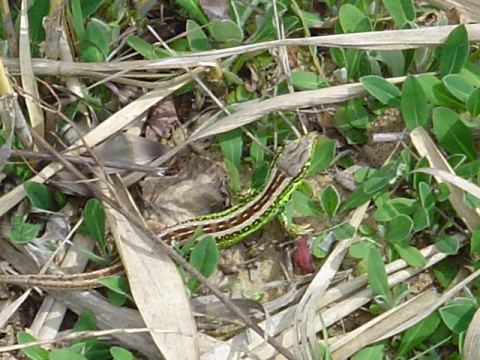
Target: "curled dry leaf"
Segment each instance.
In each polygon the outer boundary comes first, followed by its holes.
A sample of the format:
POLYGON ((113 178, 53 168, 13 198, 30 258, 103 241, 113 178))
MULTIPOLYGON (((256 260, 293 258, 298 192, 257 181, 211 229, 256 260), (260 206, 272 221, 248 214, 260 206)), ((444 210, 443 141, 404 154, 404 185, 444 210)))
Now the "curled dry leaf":
POLYGON ((161 220, 164 225, 172 225, 200 215, 210 214, 222 210, 229 205, 229 201, 228 192, 225 185, 226 174, 225 169, 205 157, 196 156, 189 159, 182 164, 179 172, 176 176, 168 177, 147 177, 141 184, 141 189, 143 197, 149 207, 153 209, 151 213, 146 215, 146 217, 156 221, 161 220))
POLYGON ((179 122, 172 96, 168 96, 160 101, 154 106, 151 109, 147 121, 146 138, 150 140, 154 140, 159 137, 163 137, 167 133, 172 130, 174 126, 178 124, 179 122))
MULTIPOLYGON (((112 161, 135 164, 144 165, 158 158, 167 152, 168 148, 164 145, 136 136, 125 133, 118 133, 113 136, 98 146, 94 148, 97 156, 103 161, 112 161)), ((87 196, 91 195, 87 187, 81 183, 77 182, 75 176, 71 175, 68 171, 62 169, 51 181, 66 194, 71 194, 87 196)), ((108 173, 117 173, 121 171, 117 168, 104 167, 104 170, 108 173)))

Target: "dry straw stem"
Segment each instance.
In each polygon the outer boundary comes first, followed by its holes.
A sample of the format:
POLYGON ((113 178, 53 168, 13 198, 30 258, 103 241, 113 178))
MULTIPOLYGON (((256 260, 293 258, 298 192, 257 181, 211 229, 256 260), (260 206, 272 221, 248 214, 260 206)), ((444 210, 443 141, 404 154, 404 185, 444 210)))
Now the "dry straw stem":
POLYGON ((0 145, 0 172, 3 170, 10 156, 10 151, 15 123, 15 111, 12 105, 17 99, 12 95, 12 89, 7 76, 6 76, 1 57, 0 58, 0 114, 3 124, 3 129, 5 133, 5 140, 4 144, 0 145))
POLYGON ((0 116, 2 120, 3 124, 3 130, 5 134, 5 140, 4 144, 0 145, 0 174, 5 166, 11 153, 10 152, 14 131, 16 115, 15 117, 15 107, 12 105, 16 102, 16 98, 12 94, 7 94, 0 97, 0 116))
MULTIPOLYGON (((83 63, 32 59, 31 66, 37 76, 44 75, 67 76, 92 76, 96 78, 102 78, 118 72, 129 71, 128 75, 141 75, 137 73, 130 73, 133 71, 182 69, 186 67, 195 67, 200 66, 216 68, 216 61, 226 57, 238 55, 248 52, 267 50, 283 46, 309 46, 354 48, 370 50, 399 50, 423 47, 438 46, 442 45, 448 35, 456 26, 443 26, 437 27, 403 30, 393 30, 374 32, 333 35, 293 39, 278 40, 217 50, 206 51, 180 56, 175 56, 158 60, 148 60, 101 63, 83 63)), ((475 24, 466 25, 470 42, 477 44, 480 40, 480 24, 475 24)), ((20 71, 18 59, 5 59, 5 65, 12 74, 20 71)), ((149 73, 148 76, 153 77, 156 73, 149 73)))
POLYGON ((48 20, 46 28, 45 51, 45 56, 50 59, 57 59, 59 52, 59 44, 61 36, 65 29, 61 25, 62 21, 64 5, 62 0, 50 0, 50 6, 48 20))
POLYGON ((419 313, 414 317, 405 322, 400 326, 393 330, 383 334, 375 341, 380 341, 386 339, 399 333, 404 331, 420 321, 424 319, 441 306, 443 305, 460 291, 466 286, 468 285, 478 277, 480 276, 480 270, 477 270, 456 285, 451 288, 443 294, 433 303, 427 306, 422 309, 423 311, 419 313))
MULTIPOLYGON (((102 165, 110 168, 122 170, 133 171, 144 173, 153 174, 157 175, 162 172, 162 169, 145 165, 141 165, 134 162, 109 160, 101 157, 102 161, 102 165)), ((46 160, 55 161, 55 157, 49 154, 45 153, 34 152, 19 150, 12 149, 10 153, 14 156, 19 156, 23 158, 41 159, 46 160)), ((96 165, 99 163, 96 160, 90 157, 82 156, 74 156, 62 155, 66 160, 74 164, 84 165, 87 164, 92 165, 96 165)))
POLYGON ((150 331, 146 328, 131 329, 119 328, 117 329, 102 330, 90 331, 78 331, 57 337, 56 339, 35 341, 26 343, 0 347, 0 353, 11 352, 38 346, 45 347, 52 344, 65 343, 70 342, 74 340, 87 338, 91 337, 95 337, 99 338, 118 334, 118 333, 133 334, 140 334, 150 331))
POLYGON ((1 118, 3 122, 6 133, 6 141, 0 148, 0 170, 3 169, 7 160, 10 156, 11 142, 14 128, 19 140, 25 148, 32 148, 33 144, 32 138, 28 130, 28 126, 18 103, 16 94, 13 93, 11 85, 3 64, 3 60, 0 56, 0 96, 1 100, 0 111, 1 118))
POLYGON ((416 172, 423 172, 435 176, 436 178, 453 185, 464 191, 469 193, 475 197, 480 198, 480 187, 469 181, 463 178, 453 174, 451 172, 447 171, 437 168, 420 168, 413 171, 416 172))
MULTIPOLYGON (((255 121, 265 115, 278 111, 290 110, 300 108, 324 105, 342 102, 354 98, 367 95, 366 91, 361 83, 354 83, 315 90, 298 92, 291 94, 286 94, 262 101, 253 103, 253 105, 248 107, 244 107, 240 110, 230 115, 223 118, 218 122, 214 124, 207 123, 196 131, 190 136, 189 141, 194 141, 206 137, 229 131, 248 124, 255 121)), ((395 78, 385 79, 394 84, 398 84, 404 81, 407 77, 399 77, 395 78)))
POLYGON ((16 36, 16 31, 15 31, 9 6, 8 0, 0 0, 0 9, 2 17, 3 26, 6 36, 8 43, 9 48, 9 52, 12 57, 18 57, 18 46, 16 36))

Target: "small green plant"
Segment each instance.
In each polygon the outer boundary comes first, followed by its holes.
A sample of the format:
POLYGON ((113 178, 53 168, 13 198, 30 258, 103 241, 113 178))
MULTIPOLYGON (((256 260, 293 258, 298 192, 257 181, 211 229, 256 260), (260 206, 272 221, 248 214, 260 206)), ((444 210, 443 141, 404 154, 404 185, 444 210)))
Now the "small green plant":
MULTIPOLYGON (((62 194, 48 190, 45 185, 36 182, 26 181, 23 185, 26 194, 30 202, 32 207, 39 209, 47 214, 60 209, 65 205, 66 201, 65 196, 62 194)), ((39 233, 44 227, 45 220, 32 216, 25 216, 13 215, 10 219, 12 228, 9 232, 10 240, 16 243, 28 243, 38 238, 39 233)))
POLYGON ((20 244, 23 243, 28 243, 37 238, 39 233, 43 226, 39 224, 32 224, 25 222, 25 219, 21 216, 11 216, 10 220, 12 228, 9 233, 9 237, 12 242, 20 244))
POLYGON ((77 0, 71 1, 70 15, 70 19, 74 32, 76 43, 76 47, 81 60, 87 62, 102 62, 106 60, 111 50, 110 45, 113 39, 119 35, 119 28, 117 24, 113 23, 108 24, 102 20, 91 16, 95 11, 99 4, 94 4, 94 2, 88 2, 77 0))
MULTIPOLYGON (((196 268, 201 274, 208 278, 212 275, 216 268, 218 262, 219 252, 215 241, 212 236, 205 236, 194 246, 190 255, 190 264, 196 268)), ((187 288, 190 294, 194 293, 200 286, 200 282, 194 277, 190 276, 187 281, 187 288)))

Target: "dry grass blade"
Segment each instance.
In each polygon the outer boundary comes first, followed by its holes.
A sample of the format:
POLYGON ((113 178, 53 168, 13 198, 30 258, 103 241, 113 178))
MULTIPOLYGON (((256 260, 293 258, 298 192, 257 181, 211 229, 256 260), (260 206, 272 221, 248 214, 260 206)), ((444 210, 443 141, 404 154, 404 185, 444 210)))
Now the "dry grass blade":
MULTIPOLYGON (((165 359, 198 359, 198 346, 196 334, 196 327, 188 297, 184 289, 184 285, 175 263, 150 238, 129 223, 127 219, 105 203, 105 210, 110 227, 129 278, 130 287, 138 309, 148 327, 153 330, 157 329, 162 331, 150 331, 151 335, 165 359), (182 349, 181 353, 178 349, 182 349)), ((114 178, 114 189, 123 207, 130 209, 131 214, 137 214, 137 218, 141 222, 141 217, 122 183, 114 178)))
MULTIPOLYGON (((325 293, 339 268, 349 248, 353 241, 353 237, 339 242, 332 253, 330 254, 320 270, 312 281, 297 308, 294 326, 294 347, 297 356, 302 359, 309 359, 309 350, 316 340, 316 332, 311 319, 315 317, 315 313, 321 305, 319 301, 325 293)), ((349 223, 356 229, 360 226, 361 222, 368 208, 369 204, 368 202, 356 209, 349 223)), ((320 356, 318 350, 312 350, 316 357, 320 356)))
POLYGON ((464 343, 463 354, 465 360, 475 360, 480 358, 480 310, 477 310, 467 330, 464 343))
POLYGON ((423 311, 397 328, 393 331, 388 332, 378 339, 378 341, 386 339, 399 333, 407 329, 425 318, 442 305, 448 300, 450 299, 466 286, 476 279, 480 274, 480 270, 473 273, 446 292, 440 297, 434 303, 423 309, 423 311))
MULTIPOLYGON (((423 128, 417 127, 412 131, 410 135, 412 142, 420 156, 425 157, 428 159, 432 168, 443 170, 444 172, 453 173, 452 169, 441 153, 429 136, 427 132, 423 128)), ((480 220, 478 214, 473 210, 466 206, 463 200, 463 190, 456 186, 449 184, 449 187, 451 192, 448 199, 458 214, 463 220, 470 231, 473 231, 480 220)), ((442 179, 440 177, 436 177, 440 183, 442 179)))
POLYGON ((433 304, 439 298, 435 291, 431 290, 423 293, 409 300, 401 305, 386 312, 344 336, 332 343, 330 347, 331 353, 334 359, 347 359, 361 349, 375 342, 388 331, 394 329, 419 313, 425 308, 433 304))
MULTIPOLYGON (((235 129, 253 122, 265 115, 278 111, 294 109, 342 102, 360 96, 365 95, 366 91, 361 83, 354 83, 315 90, 298 92, 294 94, 288 94, 279 96, 256 103, 254 106, 246 107, 228 116, 224 117, 221 121, 201 127, 196 132, 192 134, 189 140, 194 141, 205 137, 220 134, 235 129)), ((395 85, 404 81, 406 77, 386 79, 395 85)))
MULTIPOLYGON (((424 28, 405 30, 392 30, 373 32, 364 32, 303 38, 270 41, 218 50, 200 52, 181 56, 172 57, 155 61, 150 65, 153 67, 162 66, 181 67, 193 62, 210 61, 230 56, 238 55, 249 52, 260 51, 276 48, 283 46, 309 46, 332 47, 385 50, 401 50, 421 47, 436 46, 443 44, 447 36, 457 26, 440 26, 436 27, 424 28)), ((475 43, 480 40, 480 24, 470 24, 466 26, 470 42, 475 43)))
MULTIPOLYGON (((216 135, 244 126, 253 122, 264 116, 275 112, 338 103, 363 96, 367 93, 365 89, 361 83, 354 83, 315 90, 305 91, 277 96, 273 98, 258 102, 253 102, 246 107, 244 103, 238 111, 221 119, 221 121, 212 123, 207 122, 190 136, 187 142, 192 142, 209 136, 216 135)), ((401 84, 407 77, 397 77, 395 78, 386 78, 386 80, 393 84, 401 84)))
POLYGON ((32 62, 30 48, 30 42, 28 21, 27 10, 28 6, 26 0, 23 0, 21 8, 20 33, 19 44, 20 48, 19 55, 19 59, 23 89, 26 93, 25 102, 27 106, 31 126, 40 136, 44 137, 45 133, 45 123, 43 113, 39 103, 40 97, 35 78, 34 72, 31 65, 32 62))
MULTIPOLYGON (((404 30, 393 30, 378 32, 357 33, 321 36, 305 38, 278 40, 211 51, 205 51, 179 56, 175 56, 159 60, 148 60, 102 63, 82 63, 36 59, 32 61, 31 65, 36 75, 73 76, 88 76, 96 78, 104 78, 118 72, 128 72, 128 76, 135 76, 132 71, 142 71, 146 69, 155 70, 165 70, 189 68, 201 66, 215 69, 219 65, 214 61, 230 56, 240 55, 248 52, 261 51, 272 49, 282 46, 311 46, 387 50, 397 50, 431 46, 438 46, 442 44, 449 33, 453 30, 456 26, 442 26, 438 27, 404 30)), ((475 43, 480 41, 480 24, 470 24, 466 25, 470 42, 475 43)), ((20 72, 18 61, 14 59, 5 59, 4 64, 11 73, 16 73, 20 72)))
POLYGON ((0 146, 0 171, 3 171, 8 159, 11 155, 10 150, 13 136, 13 132, 15 121, 15 109, 12 105, 15 100, 12 94, 9 94, 1 96, 0 101, 0 113, 3 123, 4 130, 5 134, 5 143, 0 146))
MULTIPOLYGON (((31 326, 32 331, 38 339, 45 340, 54 339, 57 335, 60 328, 63 322, 67 307, 61 302, 56 300, 51 296, 49 296, 44 299, 40 308, 31 326)), ((87 257, 79 252, 78 249, 92 250, 94 246, 94 242, 91 237, 79 234, 76 234, 72 241, 73 245, 68 251, 62 261, 61 267, 66 268, 73 273, 78 273, 83 272, 89 260, 87 257)))
MULTIPOLYGON (((10 303, 9 301, 4 306, 0 313, 0 326, 3 330, 4 327, 11 317, 20 307, 28 297, 30 295, 31 289, 29 289, 25 292, 14 301, 10 303)), ((1 349, 0 347, 0 351, 1 353, 1 349)))
POLYGON ((480 187, 469 181, 456 175, 444 170, 436 168, 420 168, 413 171, 414 172, 421 172, 432 175, 436 177, 465 191, 478 198, 480 198, 480 187))
POLYGON ((5 138, 5 142, 0 147, 0 172, 3 170, 7 161, 10 156, 10 151, 14 128, 15 126, 15 113, 13 105, 14 98, 13 98, 11 86, 4 69, 2 59, 0 56, 0 113, 3 123, 5 138))
MULTIPOLYGON (((149 331, 145 328, 131 329, 127 329, 119 328, 117 329, 106 330, 88 331, 76 331, 72 333, 66 335, 60 336, 53 340, 48 340, 36 341, 20 344, 0 347, 0 353, 9 353, 23 349, 35 346, 49 345, 57 343, 66 342, 81 339, 87 337, 103 337, 111 335, 115 335, 120 333, 127 334, 141 334, 149 331)), ((151 356, 154 358, 156 356, 151 356)))

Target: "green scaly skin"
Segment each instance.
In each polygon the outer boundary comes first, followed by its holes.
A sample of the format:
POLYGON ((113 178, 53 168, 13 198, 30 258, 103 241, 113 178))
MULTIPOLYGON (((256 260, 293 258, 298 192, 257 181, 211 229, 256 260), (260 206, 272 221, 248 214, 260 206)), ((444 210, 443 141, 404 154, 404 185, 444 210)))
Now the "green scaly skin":
POLYGON ((270 174, 264 188, 251 198, 248 202, 242 203, 226 210, 212 214, 195 218, 167 228, 160 233, 158 237, 174 239, 182 244, 191 236, 197 227, 203 227, 203 235, 214 235, 219 248, 224 248, 234 244, 260 228, 273 218, 286 204, 290 199, 292 194, 304 180, 310 168, 313 154, 316 146, 317 138, 315 134, 309 134, 289 144, 282 152, 278 154, 270 169, 270 174))

